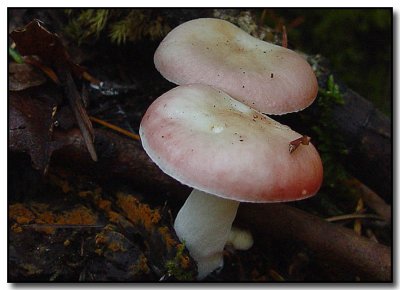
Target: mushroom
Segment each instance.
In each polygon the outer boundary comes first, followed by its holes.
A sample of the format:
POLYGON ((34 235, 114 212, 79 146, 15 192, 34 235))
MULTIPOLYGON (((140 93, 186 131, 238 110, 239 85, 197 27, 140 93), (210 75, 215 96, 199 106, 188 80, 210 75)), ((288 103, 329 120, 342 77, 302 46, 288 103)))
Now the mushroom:
POLYGON ((197 83, 210 85, 224 91, 237 100, 261 112, 269 114, 282 114, 302 110, 311 104, 317 96, 318 90, 317 80, 312 69, 303 57, 291 50, 257 39, 229 22, 224 20, 209 18, 201 18, 186 22, 173 29, 161 42, 154 55, 154 62, 157 69, 167 80, 179 85, 197 83))
POLYGON ((215 269, 223 265, 223 249, 227 241, 240 202, 249 202, 258 203, 300 200, 314 195, 320 187, 322 180, 322 164, 318 153, 311 143, 307 146, 303 146, 292 153, 288 149, 291 141, 302 136, 298 133, 234 99, 221 90, 203 84, 194 84, 175 87, 155 100, 147 110, 141 122, 139 131, 144 149, 153 161, 166 173, 180 182, 194 189, 178 213, 174 225, 177 235, 185 244, 198 266, 198 279, 202 279, 215 269))
POLYGON ((250 231, 248 230, 244 230, 234 226, 232 226, 227 242, 227 245, 232 245, 235 250, 246 250, 250 249, 253 245, 254 242, 253 237, 250 231))

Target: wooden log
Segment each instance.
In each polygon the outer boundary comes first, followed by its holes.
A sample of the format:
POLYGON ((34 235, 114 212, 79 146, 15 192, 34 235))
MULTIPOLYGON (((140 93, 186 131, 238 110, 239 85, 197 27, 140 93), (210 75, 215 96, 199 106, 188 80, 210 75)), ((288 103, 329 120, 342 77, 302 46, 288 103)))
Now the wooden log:
POLYGON ((330 263, 344 271, 358 275, 361 279, 371 281, 389 281, 392 279, 391 260, 391 252, 390 248, 357 235, 353 231, 338 225, 329 223, 320 218, 311 215, 303 211, 284 204, 242 204, 239 209, 237 218, 242 222, 246 224, 254 231, 262 232, 261 238, 267 239, 272 238, 278 240, 292 240, 303 243, 314 252, 320 263, 330 263))
POLYGON ((390 119, 372 105, 373 104, 355 92, 350 89, 346 88, 343 95, 345 103, 344 105, 336 105, 333 109, 333 119, 343 137, 348 153, 344 165, 349 172, 375 191, 388 202, 391 203, 393 186, 392 179, 393 172, 392 167, 392 146, 391 123, 390 119))
POLYGON ((73 168, 74 171, 94 177, 98 180, 123 179, 131 181, 137 190, 144 190, 154 193, 163 193, 168 195, 173 192, 179 192, 185 194, 190 191, 190 188, 184 186, 177 181, 164 174, 152 161, 144 151, 140 142, 131 139, 112 132, 107 129, 95 129, 95 145, 99 158, 97 162, 90 160, 87 150, 85 150, 83 140, 81 134, 76 128, 67 132, 55 132, 54 136, 55 140, 62 140, 66 138, 74 140, 71 144, 65 146, 59 150, 53 153, 51 166, 73 168))

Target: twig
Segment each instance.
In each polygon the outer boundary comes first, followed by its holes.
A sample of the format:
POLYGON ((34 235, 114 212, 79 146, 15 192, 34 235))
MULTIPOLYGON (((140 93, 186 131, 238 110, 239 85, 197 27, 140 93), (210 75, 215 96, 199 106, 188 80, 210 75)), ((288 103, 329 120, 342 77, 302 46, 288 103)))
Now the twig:
POLYGON ((391 206, 386 203, 378 194, 362 183, 358 180, 354 178, 352 185, 356 187, 361 193, 362 198, 366 205, 369 207, 382 217, 385 221, 390 223, 392 214, 391 213, 391 206))
POLYGON ((93 128, 83 104, 81 96, 78 91, 74 82, 70 71, 64 66, 59 65, 56 68, 59 77, 63 86, 71 108, 74 114, 81 132, 88 151, 93 161, 97 161, 98 160, 96 151, 93 143, 94 141, 94 133, 93 128))
POLYGON ((48 66, 47 66, 40 61, 31 56, 24 56, 23 59, 25 63, 32 65, 38 68, 52 80, 55 84, 60 85, 61 85, 59 79, 53 69, 52 69, 48 66))
POLYGON ((271 278, 275 281, 277 281, 282 282, 286 280, 279 274, 279 273, 272 269, 270 269, 268 273, 271 278))
POLYGON ((284 24, 282 27, 282 47, 287 48, 288 46, 288 41, 286 27, 284 24))
POLYGON ((104 126, 108 128, 118 132, 133 139, 138 141, 140 140, 140 136, 136 134, 130 132, 124 129, 112 124, 105 121, 92 116, 89 116, 89 119, 94 122, 104 126))
POLYGON ((348 214, 337 216, 326 218, 325 217, 325 221, 332 222, 347 220, 352 219, 372 219, 385 220, 385 219, 378 215, 372 214, 362 214, 354 213, 352 214, 348 214))

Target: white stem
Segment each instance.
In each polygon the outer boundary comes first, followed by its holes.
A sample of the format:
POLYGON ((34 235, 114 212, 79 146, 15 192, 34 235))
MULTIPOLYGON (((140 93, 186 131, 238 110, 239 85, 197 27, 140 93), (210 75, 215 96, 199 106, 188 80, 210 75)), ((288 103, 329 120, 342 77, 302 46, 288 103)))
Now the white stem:
POLYGON ((229 236, 230 231, 238 209, 239 202, 225 199, 194 189, 180 210, 173 225, 178 236, 188 249, 192 257, 196 260, 198 267, 198 279, 201 280, 214 270, 223 265, 223 250, 229 236))

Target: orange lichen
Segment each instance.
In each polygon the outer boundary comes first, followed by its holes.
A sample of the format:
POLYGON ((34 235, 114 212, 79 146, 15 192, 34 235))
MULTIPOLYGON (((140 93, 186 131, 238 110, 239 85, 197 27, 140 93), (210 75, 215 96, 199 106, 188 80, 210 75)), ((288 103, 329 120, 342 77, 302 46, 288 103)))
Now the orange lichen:
POLYGON ((97 222, 97 218, 93 212, 87 208, 83 206, 79 206, 69 211, 65 212, 63 215, 59 216, 56 222, 56 223, 61 224, 65 224, 84 225, 93 225, 97 222))
POLYGON ((105 238, 104 233, 100 233, 96 235, 95 238, 95 244, 97 245, 101 244, 105 244, 106 240, 106 236, 105 238))
POLYGON ((159 222, 161 218, 161 216, 158 210, 152 210, 148 205, 140 203, 134 196, 119 193, 117 196, 117 204, 124 212, 131 222, 135 224, 139 224, 143 225, 146 230, 150 232, 153 226, 159 222))
POLYGON ((119 223, 121 218, 120 214, 116 213, 118 212, 112 211, 111 210, 107 212, 109 220, 114 223, 119 223))
POLYGON ((177 244, 177 242, 172 236, 168 227, 164 226, 159 228, 158 229, 159 233, 161 234, 164 240, 166 245, 167 245, 167 249, 168 251, 177 244))
POLYGON ((150 272, 147 259, 143 254, 140 254, 140 255, 136 263, 131 266, 131 271, 136 275, 141 274, 139 273, 144 273, 146 274, 150 272))
POLYGON ((54 224, 56 219, 55 215, 51 212, 47 211, 40 213, 38 213, 37 219, 36 217, 36 221, 37 223, 50 224, 54 224))
POLYGON ((34 213, 30 210, 20 203, 16 203, 9 206, 9 216, 10 218, 15 220, 18 224, 27 224, 31 222, 35 217, 34 213))
POLYGON ((99 199, 97 202, 98 207, 103 210, 107 212, 109 212, 111 209, 111 203, 112 205, 111 201, 104 199, 99 199))
MULTIPOLYGON (((57 228, 53 225, 92 225, 96 223, 97 218, 91 210, 83 206, 78 206, 69 211, 65 211, 60 214, 58 214, 48 210, 49 205, 38 203, 32 203, 29 209, 26 205, 18 204, 10 205, 9 215, 11 219, 15 220, 18 225, 27 225, 31 224, 37 231, 46 233, 47 234, 53 234, 57 228)), ((20 230, 16 225, 12 229, 18 232, 22 231, 22 227, 20 230)))
POLYGON ((62 178, 62 177, 51 174, 49 174, 49 179, 51 182, 52 183, 61 188, 61 190, 65 193, 72 191, 72 188, 67 180, 62 178))
POLYGON ((179 262, 181 268, 185 269, 189 268, 190 264, 190 260, 188 256, 184 254, 185 245, 181 243, 179 243, 176 247, 177 251, 176 258, 177 258, 177 262, 179 262))
POLYGON ((166 269, 169 274, 170 275, 175 277, 176 279, 185 281, 194 279, 193 278, 193 274, 191 271, 187 271, 190 266, 190 260, 188 256, 184 254, 185 244, 181 243, 176 246, 176 254, 174 258, 166 261, 165 265, 166 269))
POLYGON ((182 255, 181 257, 180 255, 180 264, 183 269, 188 269, 190 265, 190 260, 188 256, 186 256, 182 255))
POLYGON ((107 245, 108 249, 109 249, 114 252, 120 251, 122 252, 126 252, 127 250, 127 249, 123 247, 120 243, 112 241, 107 245))
POLYGON ((21 217, 17 217, 16 219, 17 223, 22 224, 27 224, 32 220, 28 217, 22 216, 21 217))
POLYGON ((88 196, 92 194, 92 192, 90 191, 81 191, 77 193, 79 194, 78 195, 83 198, 87 198, 88 196))
POLYGON ((16 223, 11 226, 11 230, 15 232, 15 233, 19 233, 22 232, 22 227, 18 224, 16 223))

